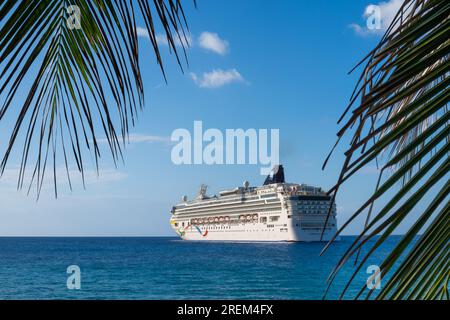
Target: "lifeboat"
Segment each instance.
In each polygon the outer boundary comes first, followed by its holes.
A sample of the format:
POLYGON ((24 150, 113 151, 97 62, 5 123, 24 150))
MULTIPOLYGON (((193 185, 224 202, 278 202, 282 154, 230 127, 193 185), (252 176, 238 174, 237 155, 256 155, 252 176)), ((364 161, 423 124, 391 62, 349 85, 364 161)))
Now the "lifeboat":
POLYGON ((246 218, 246 220, 249 220, 247 221, 252 220, 252 215, 247 215, 246 218))
POLYGON ((226 222, 229 222, 230 221, 230 217, 229 216, 225 216, 224 218, 226 222))
POLYGON ((258 220, 258 214, 254 214, 253 216, 253 220, 258 220))
POLYGON ((214 220, 214 222, 217 222, 215 223, 219 222, 219 218, 217 217, 215 217, 214 220))
POLYGON ((213 223, 214 222, 214 218, 212 217, 211 216, 208 220, 209 223, 213 223))
POLYGON ((191 224, 195 225, 196 223, 197 225, 197 219, 192 219, 191 222, 191 224))
POLYGON ((219 222, 222 222, 220 223, 224 222, 224 217, 219 217, 219 222))

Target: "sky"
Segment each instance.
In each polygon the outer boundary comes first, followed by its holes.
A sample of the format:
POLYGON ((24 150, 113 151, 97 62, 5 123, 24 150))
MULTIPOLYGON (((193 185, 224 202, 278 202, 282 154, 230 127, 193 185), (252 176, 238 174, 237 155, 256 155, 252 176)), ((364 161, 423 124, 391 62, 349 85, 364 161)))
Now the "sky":
MULTIPOLYGON (((174 236, 169 226, 170 210, 186 194, 191 200, 196 194, 201 183, 207 184, 211 193, 241 185, 246 179, 254 186, 262 184, 265 178, 260 173, 260 165, 175 165, 171 159, 173 144, 169 139, 173 131, 182 128, 193 131, 194 121, 202 121, 204 129, 216 128, 224 132, 228 129, 280 129, 280 157, 288 182, 307 183, 328 189, 335 183, 342 164, 346 141, 338 147, 325 171, 321 169, 323 162, 334 143, 339 126, 336 122, 346 106, 359 74, 347 72, 377 44, 384 30, 370 30, 366 28, 367 9, 370 4, 380 4, 383 29, 388 25, 401 1, 391 0, 386 2, 352 1, 245 0, 198 0, 198 9, 186 0, 185 8, 190 30, 188 55, 189 65, 183 64, 183 73, 169 52, 165 38, 158 35, 167 76, 166 84, 157 65, 142 20, 138 29, 146 104, 135 127, 130 129, 130 141, 124 153, 124 162, 115 166, 107 152, 105 143, 98 177, 92 165, 86 169, 86 189, 74 171, 72 175, 73 192, 69 190, 66 180, 60 179, 58 200, 54 196, 51 180, 46 182, 38 202, 35 193, 26 194, 26 189, 17 191, 16 186, 20 151, 19 147, 0 181, 0 236, 174 236)), ((373 191, 377 176, 376 167, 372 165, 348 182, 337 196, 338 224, 342 224, 373 191)), ((7 118, 0 125, 0 150, 2 154, 13 122, 7 118)), ((355 234, 361 230, 362 220, 357 220, 344 233, 355 234)))

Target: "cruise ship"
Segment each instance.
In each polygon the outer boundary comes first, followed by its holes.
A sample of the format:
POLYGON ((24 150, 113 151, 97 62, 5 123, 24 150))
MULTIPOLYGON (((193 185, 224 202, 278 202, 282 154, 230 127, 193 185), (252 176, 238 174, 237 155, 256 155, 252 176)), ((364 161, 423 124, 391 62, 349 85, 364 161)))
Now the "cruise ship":
POLYGON ((198 196, 190 202, 186 196, 182 196, 182 202, 172 208, 170 222, 171 226, 178 236, 185 240, 220 241, 304 241, 308 242, 317 241, 329 241, 337 230, 335 203, 331 203, 332 198, 320 188, 303 184, 285 183, 283 165, 274 167, 262 186, 252 188, 246 180, 242 187, 221 191, 218 196, 207 196, 207 186, 202 185, 198 196), (331 205, 331 214, 327 215, 331 205))

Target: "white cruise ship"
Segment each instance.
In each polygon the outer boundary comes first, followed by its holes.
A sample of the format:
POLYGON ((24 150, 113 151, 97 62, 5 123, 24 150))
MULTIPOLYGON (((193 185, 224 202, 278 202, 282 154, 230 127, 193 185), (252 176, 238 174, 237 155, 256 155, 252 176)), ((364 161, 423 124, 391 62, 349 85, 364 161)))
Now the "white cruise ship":
POLYGON ((181 203, 173 207, 170 222, 173 229, 183 240, 241 241, 329 241, 336 232, 336 203, 331 204, 331 198, 320 188, 302 184, 286 183, 284 179, 284 171, 282 166, 276 166, 262 187, 250 187, 248 181, 244 182, 243 187, 221 191, 218 196, 206 196, 206 186, 202 185, 198 196, 195 200, 189 201, 184 195, 181 203), (327 220, 330 205, 332 206, 330 215, 327 220), (327 224, 324 230, 325 221, 327 224))

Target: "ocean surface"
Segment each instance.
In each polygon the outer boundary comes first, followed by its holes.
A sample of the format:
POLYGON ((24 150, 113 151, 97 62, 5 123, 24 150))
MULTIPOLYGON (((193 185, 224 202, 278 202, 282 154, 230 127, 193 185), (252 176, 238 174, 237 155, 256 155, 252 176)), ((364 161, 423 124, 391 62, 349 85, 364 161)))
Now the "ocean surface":
MULTIPOLYGON (((341 241, 333 244, 323 256, 318 256, 325 243, 239 243, 189 242, 171 238, 4 238, 0 238, 0 299, 322 299, 327 285, 325 279, 355 237, 342 237, 341 241), (81 289, 68 289, 67 280, 69 276, 66 269, 71 265, 77 265, 81 271, 81 289)), ((400 238, 393 236, 369 259, 355 279, 346 298, 352 298, 366 283, 368 277, 367 266, 379 264, 400 238)), ((353 260, 340 273, 327 295, 328 299, 336 299, 354 270, 353 260)))

